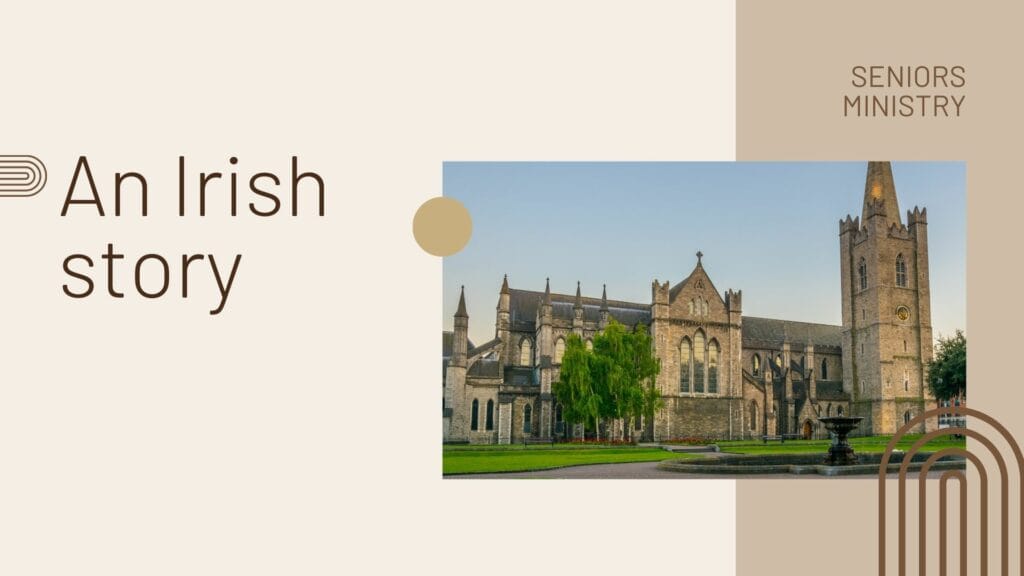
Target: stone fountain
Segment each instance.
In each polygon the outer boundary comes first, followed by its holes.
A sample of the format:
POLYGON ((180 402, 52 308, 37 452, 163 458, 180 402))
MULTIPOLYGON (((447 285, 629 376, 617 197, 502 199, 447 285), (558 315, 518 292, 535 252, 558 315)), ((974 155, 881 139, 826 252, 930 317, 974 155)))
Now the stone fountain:
MULTIPOLYGON (((848 434, 858 427, 863 417, 851 417, 838 416, 818 418, 834 436, 827 456, 823 461, 820 452, 800 453, 724 454, 712 457, 679 459, 666 459, 658 464, 658 469, 689 474, 709 474, 738 477, 746 474, 768 475, 772 474, 787 475, 817 474, 824 476, 835 476, 870 475, 877 478, 883 454, 870 452, 857 456, 848 441, 848 434)), ((904 453, 895 453, 888 465, 888 473, 897 473, 904 465, 908 471, 917 471, 936 453, 921 451, 912 456, 909 463, 903 463, 904 453)), ((934 463, 930 470, 965 470, 964 456, 944 456, 934 463)))
POLYGON ((825 425, 826 429, 834 434, 825 463, 832 466, 841 466, 857 464, 858 460, 847 439, 848 434, 858 426, 863 417, 834 416, 819 418, 819 421, 825 425))

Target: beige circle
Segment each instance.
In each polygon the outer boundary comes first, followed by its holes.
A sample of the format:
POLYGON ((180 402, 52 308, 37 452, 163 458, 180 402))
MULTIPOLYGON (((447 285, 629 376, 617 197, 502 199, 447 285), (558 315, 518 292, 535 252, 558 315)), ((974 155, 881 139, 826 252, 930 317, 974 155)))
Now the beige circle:
POLYGON ((470 239, 472 231, 472 221, 468 211, 462 203, 452 198, 435 197, 422 204, 415 214, 413 222, 413 234, 417 242, 424 251, 436 256, 450 256, 462 250, 470 239))

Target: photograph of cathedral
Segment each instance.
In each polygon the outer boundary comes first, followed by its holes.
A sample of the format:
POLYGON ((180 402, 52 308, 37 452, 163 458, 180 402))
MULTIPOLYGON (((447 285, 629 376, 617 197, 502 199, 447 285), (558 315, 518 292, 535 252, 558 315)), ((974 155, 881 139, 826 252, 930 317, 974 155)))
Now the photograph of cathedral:
MULTIPOLYGON (((758 234, 765 246, 748 246, 750 257, 775 262, 770 273, 743 278, 740 271, 731 276, 744 284, 718 287, 714 272, 718 263, 705 253, 719 253, 729 234, 690 247, 671 247, 678 254, 689 248, 689 267, 674 278, 648 278, 648 298, 624 300, 611 297, 610 283, 590 285, 575 281, 575 290, 552 291, 550 279, 561 270, 540 271, 546 278, 523 287, 514 274, 495 274, 489 286, 475 286, 446 270, 444 299, 456 309, 447 319, 443 340, 443 438, 446 443, 501 444, 581 438, 582 428, 567 425, 551 387, 557 381, 568 335, 576 334, 588 345, 613 320, 630 329, 640 324, 648 329, 661 368, 654 383, 663 403, 653 415, 637 420, 630 436, 654 443, 686 438, 738 439, 770 437, 827 438, 818 416, 863 415, 859 434, 891 434, 916 415, 936 405, 926 386, 926 365, 933 355, 933 339, 929 236, 945 232, 929 229, 927 206, 921 205, 902 211, 891 162, 859 163, 863 191, 837 190, 830 194, 806 195, 807 202, 846 206, 828 224, 834 235, 788 247, 780 254, 769 238, 801 223, 768 221, 758 234), (787 297, 766 278, 797 274, 803 255, 819 245, 834 260, 814 275, 839 285, 821 296, 824 309, 834 308, 838 323, 763 317, 746 313, 757 300, 787 297), (494 305, 493 338, 471 339, 471 323, 485 326, 489 337, 492 319, 468 314, 472 294, 490 288, 489 305, 494 305)), ((515 221, 493 234, 508 234, 509 261, 529 260, 530 254, 517 253, 515 234, 545 234, 543 229, 531 230, 529 222, 515 221)), ((615 263, 597 261, 608 278, 615 278, 615 263)), ((608 436, 623 437, 624 432, 609 422, 608 436)), ((511 201, 504 195, 493 193, 493 204, 511 201)), ((566 261, 572 262, 573 245, 566 243, 566 261)), ((640 222, 654 215, 622 216, 640 222)), ((685 213, 678 218, 678 227, 689 226, 685 213)), ((953 266, 953 275, 965 265, 962 260, 953 266)))

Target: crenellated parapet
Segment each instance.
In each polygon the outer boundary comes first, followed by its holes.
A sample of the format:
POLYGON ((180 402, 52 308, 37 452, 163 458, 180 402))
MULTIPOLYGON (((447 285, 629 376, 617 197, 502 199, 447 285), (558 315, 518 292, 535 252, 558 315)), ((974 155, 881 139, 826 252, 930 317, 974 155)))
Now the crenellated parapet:
POLYGON ((728 289, 725 294, 725 299, 726 307, 729 312, 735 312, 737 313, 742 311, 742 290, 736 291, 728 289))
POLYGON ((839 221, 840 227, 840 237, 848 236, 849 241, 853 245, 859 244, 867 240, 871 234, 871 228, 867 226, 865 221, 863 226, 860 218, 848 216, 844 219, 839 221))
POLYGON ((839 225, 840 235, 859 232, 861 228, 860 221, 860 217, 852 217, 848 214, 845 219, 839 220, 839 225))
POLYGON ((656 278, 652 283, 652 320, 667 320, 669 316, 670 289, 668 280, 661 284, 656 278))
POLYGON ((908 240, 912 239, 912 233, 907 226, 901 224, 893 223, 890 227, 887 234, 889 238, 908 240))
POLYGON ((914 211, 907 211, 907 218, 908 224, 912 229, 914 225, 921 224, 927 224, 927 208, 920 208, 915 206, 914 211))
POLYGON ((669 294, 669 281, 662 283, 655 279, 652 283, 652 304, 661 304, 668 305, 670 297, 669 294))

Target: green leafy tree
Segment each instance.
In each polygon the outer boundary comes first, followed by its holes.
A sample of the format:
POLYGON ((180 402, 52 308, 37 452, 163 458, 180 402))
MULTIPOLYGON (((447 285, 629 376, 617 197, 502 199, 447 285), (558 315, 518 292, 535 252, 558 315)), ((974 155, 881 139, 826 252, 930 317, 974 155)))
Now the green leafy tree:
POLYGON ((584 424, 599 432, 600 422, 607 419, 622 419, 626 435, 631 435, 632 422, 644 416, 653 417, 654 411, 663 404, 654 383, 660 369, 660 363, 653 353, 652 339, 641 324, 631 333, 621 324, 612 320, 602 333, 596 335, 593 341, 593 351, 588 351, 580 338, 574 335, 568 337, 559 380, 552 387, 556 397, 563 407, 563 415, 568 423, 584 424))
POLYGON ((596 389, 592 372, 596 359, 586 348, 581 338, 574 334, 567 338, 561 365, 559 380, 553 384, 553 393, 563 409, 563 419, 570 424, 582 424, 596 428, 601 416, 601 397, 596 389))
POLYGON ((661 404, 661 398, 653 384, 660 369, 660 362, 654 357, 652 340, 643 325, 638 325, 633 332, 628 332, 622 324, 612 321, 603 332, 594 338, 594 353, 601 368, 596 374, 599 378, 598 387, 606 401, 602 403, 602 418, 622 419, 626 435, 631 435, 633 427, 632 423, 646 415, 650 417, 661 404))
POLYGON ((937 344, 934 359, 928 363, 928 377, 927 382, 930 390, 937 400, 945 400, 966 395, 967 372, 966 367, 966 339, 962 331, 957 330, 954 336, 946 338, 940 337, 937 344))

